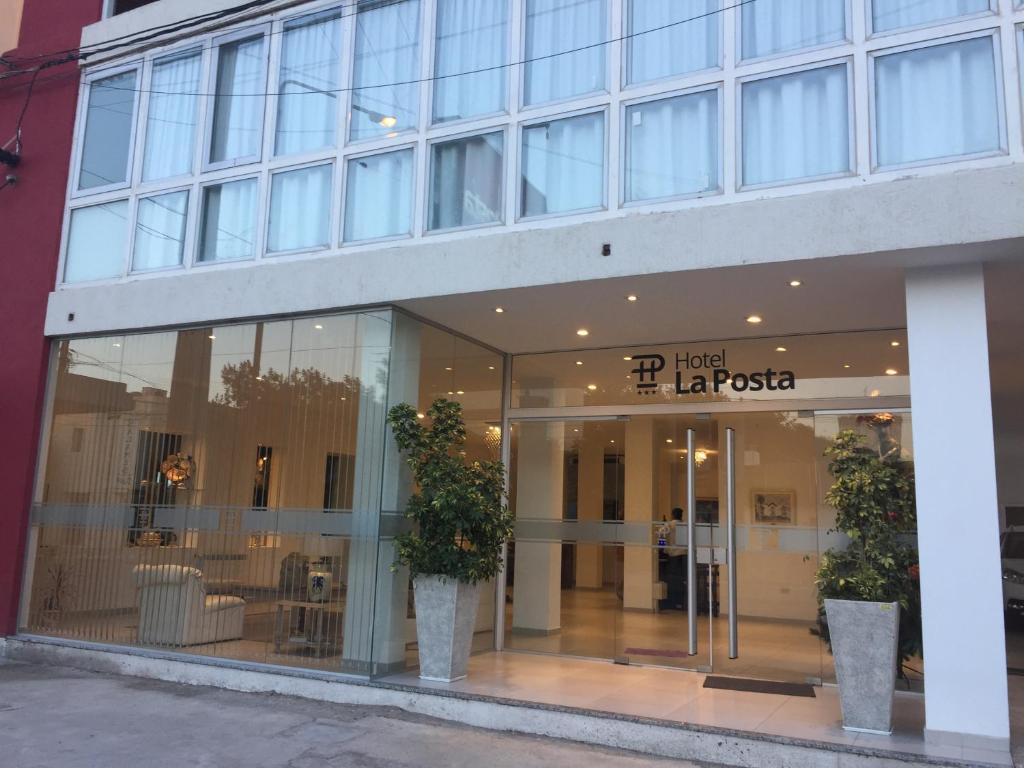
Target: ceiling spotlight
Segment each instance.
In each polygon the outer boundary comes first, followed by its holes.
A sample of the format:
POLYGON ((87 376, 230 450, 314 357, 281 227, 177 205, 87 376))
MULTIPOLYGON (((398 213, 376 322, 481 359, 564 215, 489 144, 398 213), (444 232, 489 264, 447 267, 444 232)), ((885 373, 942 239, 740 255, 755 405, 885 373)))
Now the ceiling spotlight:
POLYGON ((463 395, 466 393, 462 390, 459 390, 455 392, 458 395, 463 395))
POLYGON ((418 419, 422 419, 425 418, 425 414, 423 413, 417 413, 417 417, 418 419))
POLYGON ((609 441, 612 444, 616 443, 615 442, 615 440, 613 439, 609 441))
POLYGON ((216 336, 212 334, 211 334, 207 337, 211 340, 215 340, 216 338, 216 336))
POLYGON ((669 438, 667 438, 666 441, 666 443, 671 444, 673 443, 673 439, 669 438))
POLYGON ((631 361, 633 357, 629 356, 624 356, 623 359, 625 361, 631 361))
POLYGON ((850 364, 844 364, 843 367, 844 369, 848 369, 852 367, 851 366, 850 364))
POLYGON ((638 297, 634 294, 631 294, 626 297, 628 302, 633 302, 637 301, 638 297))
POLYGON ((449 372, 453 371, 453 368, 451 367, 447 367, 446 365, 445 370, 449 372))
POLYGON ((323 325, 319 324, 315 324, 314 327, 315 330, 321 330, 323 329, 323 325))
POLYGON ((118 342, 114 342, 112 347, 119 348, 122 346, 121 343, 118 342))
POLYGON ((889 368, 885 370, 886 375, 888 375, 893 376, 898 374, 898 370, 893 368, 889 368))
POLYGON ((799 287, 802 285, 802 281, 797 279, 796 279, 789 281, 789 285, 792 287, 799 287))
POLYGON ((495 366, 488 366, 488 369, 492 371, 495 370, 495 366))
POLYGON ((581 337, 585 337, 589 335, 589 331, 584 328, 582 328, 577 330, 576 334, 581 337))
POLYGON ((762 322, 762 317, 758 315, 754 314, 746 317, 746 322, 753 324, 758 324, 762 322))
POLYGON ((899 347, 901 344, 901 342, 897 340, 894 340, 890 342, 890 346, 893 347, 899 347))
POLYGON ((499 314, 504 312, 504 310, 503 308, 499 306, 500 307, 495 307, 494 311, 499 314))
POLYGON ((448 390, 447 395, 451 396, 455 394, 453 391, 449 391, 448 390))
POLYGON ((574 363, 578 366, 582 366, 583 365, 583 361, 580 361, 578 360, 574 363))
POLYGON ((878 397, 880 394, 880 390, 876 389, 872 389, 870 393, 870 397, 878 397))
POLYGON ((587 389, 591 391, 594 391, 598 388, 596 384, 589 384, 588 386, 587 384, 587 389))
POLYGON ((786 352, 788 349, 784 346, 778 346, 775 351, 780 352, 786 352))

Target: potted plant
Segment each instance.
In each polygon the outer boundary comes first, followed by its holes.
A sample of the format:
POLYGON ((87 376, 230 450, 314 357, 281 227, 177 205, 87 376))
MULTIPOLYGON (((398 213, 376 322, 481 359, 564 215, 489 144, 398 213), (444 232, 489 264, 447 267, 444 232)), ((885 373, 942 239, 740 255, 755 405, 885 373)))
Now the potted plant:
POLYGON ((827 550, 822 556, 816 576, 819 603, 827 617, 827 635, 835 660, 844 724, 846 730, 891 733, 892 703, 896 676, 901 673, 902 661, 921 651, 918 553, 908 538, 917 531, 912 465, 902 460, 888 432, 894 418, 891 414, 877 414, 866 418, 879 437, 878 450, 869 449, 861 435, 851 429, 839 433, 825 452, 834 481, 825 499, 837 511, 835 531, 844 534, 848 541, 846 547, 827 550))
POLYGON ((391 408, 387 417, 398 447, 406 456, 418 488, 409 500, 405 515, 414 523, 413 530, 396 537, 398 563, 407 566, 413 579, 421 679, 451 682, 465 677, 482 582, 492 579, 500 571, 502 547, 512 534, 512 517, 504 503, 504 467, 500 461, 466 461, 463 449, 466 433, 460 404, 440 398, 428 409, 429 429, 421 423, 414 408, 406 403, 391 408))

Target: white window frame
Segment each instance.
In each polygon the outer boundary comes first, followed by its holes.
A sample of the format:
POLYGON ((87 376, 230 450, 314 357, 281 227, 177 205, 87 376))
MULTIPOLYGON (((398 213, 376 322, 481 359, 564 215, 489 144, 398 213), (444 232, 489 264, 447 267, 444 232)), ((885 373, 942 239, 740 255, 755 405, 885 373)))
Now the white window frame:
POLYGON ((338 226, 335 230, 339 247, 356 247, 396 241, 413 239, 416 223, 416 192, 418 184, 417 142, 408 142, 402 145, 344 155, 342 159, 343 167, 338 174, 341 180, 341 201, 338 226), (361 240, 347 240, 345 226, 349 188, 349 164, 362 158, 373 157, 400 151, 411 151, 412 172, 411 177, 411 188, 409 192, 410 215, 408 232, 361 240))
POLYGON ((525 121, 519 124, 517 132, 517 161, 515 181, 516 189, 515 222, 542 221, 609 210, 609 176, 611 163, 609 153, 611 144, 610 107, 606 105, 596 108, 585 108, 566 113, 556 113, 525 121), (603 143, 602 204, 563 212, 552 212, 528 216, 523 215, 523 171, 522 166, 525 131, 531 128, 550 123, 595 114, 601 115, 603 120, 603 143))
POLYGON ((648 88, 685 80, 710 78, 722 71, 725 65, 726 25, 724 8, 728 0, 718 0, 719 11, 718 28, 718 52, 717 63, 712 66, 635 83, 630 82, 630 44, 633 40, 633 33, 629 26, 630 17, 629 12, 631 7, 636 0, 612 0, 621 6, 621 21, 622 37, 619 88, 623 93, 643 88, 648 88))
POLYGON ((262 238, 263 248, 261 252, 262 257, 275 260, 295 254, 315 253, 334 249, 336 244, 335 235, 337 225, 334 201, 336 197, 337 171, 333 157, 327 160, 312 160, 298 164, 278 167, 268 170, 266 186, 266 213, 264 217, 262 238), (275 176, 305 169, 329 166, 330 173, 327 221, 327 242, 321 245, 277 251, 271 251, 269 247, 272 206, 273 182, 275 176))
POLYGON ((826 51, 832 48, 848 46, 854 42, 853 35, 853 16, 851 4, 851 0, 844 0, 844 36, 838 40, 820 44, 790 49, 761 56, 746 58, 743 53, 743 41, 742 34, 744 5, 736 6, 734 37, 734 53, 737 68, 747 65, 753 65, 777 59, 808 55, 826 51))
POLYGON ((940 38, 930 38, 920 42, 869 51, 867 71, 868 81, 868 101, 870 156, 870 173, 874 174, 928 166, 946 165, 1008 154, 1006 110, 999 28, 991 28, 982 30, 940 38), (997 102, 997 117, 1000 140, 999 149, 960 155, 953 155, 882 166, 878 162, 877 114, 875 73, 877 59, 886 56, 982 38, 991 38, 997 102))
POLYGON ((989 9, 964 15, 957 15, 909 26, 895 28, 890 30, 878 31, 874 29, 873 11, 876 0, 867 0, 864 4, 865 22, 865 28, 867 32, 867 39, 871 40, 893 36, 940 26, 945 26, 978 19, 988 16, 998 15, 998 0, 988 0, 989 9))
POLYGON ((213 127, 215 116, 219 62, 222 46, 259 37, 262 45, 262 66, 261 77, 264 93, 268 93, 270 41, 271 22, 244 28, 210 39, 211 50, 205 111, 201 173, 233 168, 260 163, 263 159, 266 120, 269 97, 263 96, 261 118, 258 123, 256 143, 258 148, 256 154, 232 159, 214 162, 210 160, 212 147, 213 127))
POLYGON ((424 184, 422 229, 424 237, 499 227, 505 225, 507 220, 507 188, 509 131, 505 125, 465 131, 439 136, 428 141, 426 145, 426 163, 424 184), (433 146, 441 144, 490 135, 500 133, 502 137, 501 189, 502 196, 498 219, 493 222, 435 229, 430 229, 430 217, 432 178, 433 146))
POLYGON ((74 134, 74 151, 70 198, 75 200, 94 196, 117 190, 129 189, 133 186, 136 149, 140 119, 140 104, 143 86, 143 59, 133 59, 131 61, 97 70, 86 75, 80 88, 78 113, 76 117, 77 124, 74 134), (93 84, 99 81, 129 72, 134 70, 136 76, 131 120, 130 137, 126 160, 125 181, 80 189, 82 162, 84 158, 85 138, 88 120, 88 104, 93 84))
POLYGON ((725 192, 724 168, 726 155, 724 145, 725 123, 725 95, 724 80, 716 82, 644 97, 625 100, 620 103, 619 116, 621 128, 619 135, 619 167, 618 204, 620 208, 642 207, 671 201, 703 198, 721 195, 725 192), (718 130, 716 138, 718 142, 718 183, 714 189, 693 193, 630 201, 626 197, 626 189, 629 177, 628 137, 629 133, 628 114, 629 107, 712 91, 716 92, 718 120, 718 130))
POLYGON ((164 273, 182 270, 190 261, 196 222, 196 189, 194 184, 184 184, 134 196, 129 208, 129 216, 131 228, 128 245, 129 257, 128 263, 129 275, 164 273), (134 258, 135 244, 138 226, 138 212, 139 204, 144 200, 181 192, 188 192, 188 198, 186 208, 186 222, 182 247, 181 264, 162 267, 136 269, 134 258))
POLYGON ((264 250, 263 233, 265 229, 264 221, 268 216, 268 197, 266 178, 269 173, 265 170, 254 170, 245 174, 204 179, 198 185, 197 213, 194 230, 193 260, 191 266, 195 268, 206 268, 212 265, 251 263, 261 260, 264 250), (232 259, 201 260, 203 231, 206 188, 254 179, 257 186, 255 207, 253 252, 251 256, 232 259))
POLYGON ((815 182, 856 176, 858 172, 856 102, 855 104, 854 56, 848 55, 838 58, 825 60, 779 70, 774 70, 737 78, 735 90, 735 113, 736 117, 735 132, 734 159, 736 171, 736 192, 774 188, 787 187, 815 182), (829 68, 845 64, 847 80, 847 112, 848 118, 849 170, 841 172, 815 175, 780 181, 774 181, 755 184, 743 184, 743 86, 748 83, 812 70, 829 68))

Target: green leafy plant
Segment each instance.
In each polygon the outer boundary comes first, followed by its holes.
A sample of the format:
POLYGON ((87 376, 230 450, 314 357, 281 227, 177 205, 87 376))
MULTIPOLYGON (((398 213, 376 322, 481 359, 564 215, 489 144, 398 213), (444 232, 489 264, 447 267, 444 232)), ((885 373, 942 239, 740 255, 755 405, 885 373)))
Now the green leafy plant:
POLYGON ((915 547, 908 540, 916 531, 916 510, 912 464, 900 459, 898 449, 893 451, 887 431, 893 417, 888 414, 876 414, 867 421, 879 434, 879 450, 871 450, 861 435, 851 429, 839 432, 825 453, 834 482, 826 496, 826 502, 837 510, 835 531, 845 534, 849 544, 841 549, 830 549, 822 555, 815 579, 822 616, 824 599, 836 599, 899 603, 901 607, 899 652, 901 662, 921 652, 921 623, 918 555, 915 547))
POLYGON ((500 570, 502 546, 512 535, 513 517, 504 504, 504 465, 499 461, 467 461, 462 451, 466 434, 460 403, 438 398, 428 410, 429 428, 420 423, 416 410, 408 404, 398 405, 389 410, 388 420, 399 448, 405 455, 419 488, 408 501, 406 516, 414 522, 414 530, 397 537, 398 562, 409 567, 411 575, 439 575, 472 584, 493 578, 500 570))

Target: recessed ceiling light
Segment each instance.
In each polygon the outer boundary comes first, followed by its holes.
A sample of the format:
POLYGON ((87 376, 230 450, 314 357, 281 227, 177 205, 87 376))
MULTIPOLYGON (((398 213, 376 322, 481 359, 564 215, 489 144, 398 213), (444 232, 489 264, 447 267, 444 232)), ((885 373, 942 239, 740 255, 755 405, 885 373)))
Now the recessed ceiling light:
POLYGON ((345 395, 344 397, 343 395, 340 399, 343 401, 347 400, 346 399, 345 395))
POLYGON ((893 347, 899 347, 901 343, 901 342, 897 340, 894 340, 890 342, 890 346, 893 347))
POLYGON ((587 389, 591 391, 594 391, 598 388, 596 384, 589 384, 588 386, 587 384, 587 389))
POLYGON ((425 414, 423 413, 417 413, 417 418, 421 419, 425 418, 425 414))
POLYGON ((114 342, 112 347, 119 348, 122 346, 121 343, 118 342, 114 342))
POLYGON ((211 340, 215 340, 216 338, 216 336, 212 334, 211 334, 207 337, 211 340))
POLYGON ((574 363, 578 366, 582 366, 583 365, 583 361, 579 361, 579 360, 574 363))
POLYGON ((671 444, 673 443, 673 440, 671 438, 667 438, 669 439, 666 439, 666 443, 671 444))
POLYGON ((799 287, 802 285, 802 281, 797 279, 796 279, 789 281, 789 285, 792 287, 799 287))
POLYGON ((451 367, 445 367, 445 370, 450 372, 454 369, 451 367))
POLYGON ((448 391, 447 394, 450 396, 456 394, 452 391, 448 391))
POLYGON ((889 368, 885 370, 886 375, 890 375, 891 376, 896 375, 898 374, 898 370, 893 368, 889 368))
POLYGON ((775 351, 780 352, 786 352, 788 349, 784 346, 778 346, 775 351))
MULTIPOLYGON (((256 376, 256 381, 262 381, 263 379, 263 377, 261 376, 256 376)), ((342 399, 344 399, 343 397, 342 399)))
POLYGON ((466 393, 462 390, 459 390, 455 392, 458 395, 463 395, 466 393))
POLYGON ((488 366, 488 369, 493 371, 494 369, 495 371, 495 366, 488 366))
POLYGON ((844 364, 843 367, 844 369, 848 369, 852 367, 851 366, 850 364, 844 364))
POLYGON ((609 443, 614 444, 615 442, 615 440, 613 439, 609 441, 611 442, 609 443))
POLYGON ((627 355, 628 356, 624 356, 623 359, 625 361, 631 361, 632 359, 632 357, 627 355))
POLYGON ((758 324, 762 322, 762 317, 758 315, 754 314, 750 315, 746 318, 746 322, 753 324, 758 324))
POLYGON ((495 307, 494 311, 499 314, 504 312, 504 310, 503 308, 499 306, 500 307, 495 307))
POLYGON ((588 330, 584 328, 581 328, 576 331, 577 335, 581 337, 585 337, 589 335, 589 330, 588 330))
POLYGON ((315 330, 321 330, 323 329, 323 325, 319 324, 315 324, 314 327, 315 330))
POLYGON ((631 294, 627 296, 627 300, 631 302, 636 302, 638 298, 635 294, 631 294))
POLYGON ((874 389, 869 393, 871 397, 878 397, 880 394, 880 390, 876 389, 874 389))

